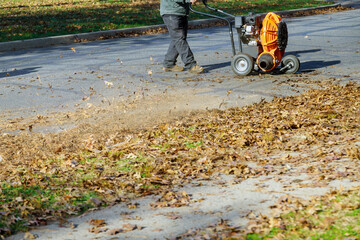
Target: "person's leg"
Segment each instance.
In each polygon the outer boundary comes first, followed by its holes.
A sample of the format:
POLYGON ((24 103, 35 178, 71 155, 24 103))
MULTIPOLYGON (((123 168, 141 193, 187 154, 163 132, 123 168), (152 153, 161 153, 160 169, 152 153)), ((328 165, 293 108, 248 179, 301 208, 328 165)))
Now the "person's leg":
POLYGON ((176 40, 173 38, 174 26, 175 25, 172 21, 172 15, 165 15, 163 16, 162 17, 164 22, 167 27, 169 34, 171 38, 171 42, 170 43, 166 55, 165 53, 165 58, 163 64, 165 68, 170 68, 176 65, 177 58, 179 54, 175 46, 175 44, 176 40))
POLYGON ((167 52, 165 56, 164 66, 166 67, 170 67, 176 65, 177 59, 177 58, 179 54, 176 48, 175 44, 175 40, 172 39, 169 45, 168 51, 167 52))
POLYGON ((169 34, 172 40, 169 46, 169 48, 165 56, 164 67, 170 67, 176 65, 176 59, 179 55, 184 63, 186 69, 190 69, 192 66, 196 65, 193 54, 186 40, 187 36, 188 21, 186 16, 170 15, 164 15, 163 18, 165 24, 169 30, 169 34))
POLYGON ((188 21, 187 16, 178 16, 179 18, 179 22, 178 37, 176 43, 175 41, 175 46, 180 55, 181 58, 184 64, 185 69, 189 69, 193 66, 196 65, 196 60, 195 62, 194 56, 187 41, 188 23, 188 21))

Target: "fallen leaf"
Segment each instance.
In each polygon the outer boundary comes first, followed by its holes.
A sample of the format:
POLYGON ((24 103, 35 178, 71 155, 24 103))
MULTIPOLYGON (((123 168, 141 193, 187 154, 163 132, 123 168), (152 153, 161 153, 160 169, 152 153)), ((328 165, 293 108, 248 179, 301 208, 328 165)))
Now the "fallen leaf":
POLYGON ((24 236, 24 239, 36 239, 38 236, 30 232, 26 232, 24 236))
POLYGON ((107 234, 110 235, 116 235, 116 234, 124 232, 123 229, 119 228, 114 228, 116 229, 111 229, 107 231, 107 234))
POLYGON ((106 225, 105 220, 103 219, 91 219, 90 221, 89 219, 89 224, 92 225, 96 226, 97 227, 102 227, 106 225))
POLYGON ((89 229, 88 228, 89 232, 97 234, 108 231, 108 229, 106 228, 100 227, 95 227, 97 226, 93 227, 89 229))

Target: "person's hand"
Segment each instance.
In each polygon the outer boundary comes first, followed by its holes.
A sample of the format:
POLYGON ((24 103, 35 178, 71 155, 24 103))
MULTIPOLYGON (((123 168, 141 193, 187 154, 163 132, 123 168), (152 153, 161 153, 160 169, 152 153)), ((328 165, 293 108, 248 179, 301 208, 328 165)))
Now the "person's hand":
POLYGON ((190 0, 190 3, 193 4, 198 0, 190 0))

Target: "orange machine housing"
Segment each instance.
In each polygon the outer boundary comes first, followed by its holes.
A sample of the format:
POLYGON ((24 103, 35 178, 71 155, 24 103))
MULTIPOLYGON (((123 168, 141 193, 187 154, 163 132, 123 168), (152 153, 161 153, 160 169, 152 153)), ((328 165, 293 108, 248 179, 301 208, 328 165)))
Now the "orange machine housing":
POLYGON ((260 34, 260 39, 261 45, 259 48, 259 55, 257 59, 257 66, 264 71, 270 71, 279 65, 283 56, 284 56, 285 50, 280 50, 279 47, 278 36, 279 24, 282 20, 281 17, 274 13, 270 12, 264 17, 260 34))

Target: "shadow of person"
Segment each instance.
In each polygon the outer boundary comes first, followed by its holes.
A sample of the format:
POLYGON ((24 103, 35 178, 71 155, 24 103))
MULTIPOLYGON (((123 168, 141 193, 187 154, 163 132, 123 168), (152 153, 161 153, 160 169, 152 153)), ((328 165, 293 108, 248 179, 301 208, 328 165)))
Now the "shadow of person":
POLYGON ((16 69, 10 71, 6 71, 0 72, 0 79, 2 78, 18 76, 29 74, 35 72, 37 72, 37 69, 41 68, 39 67, 30 67, 32 68, 16 69))

